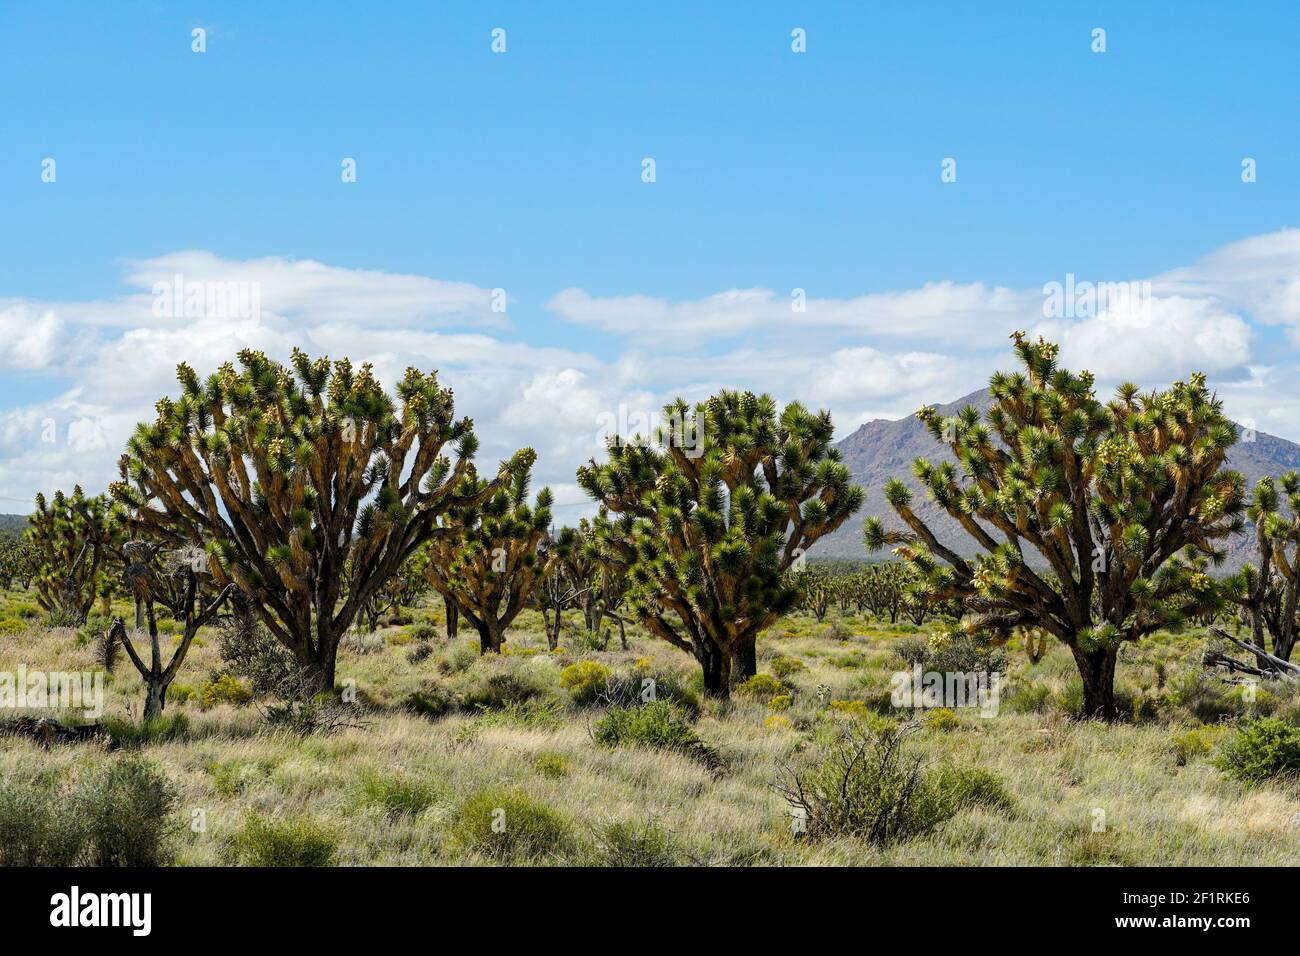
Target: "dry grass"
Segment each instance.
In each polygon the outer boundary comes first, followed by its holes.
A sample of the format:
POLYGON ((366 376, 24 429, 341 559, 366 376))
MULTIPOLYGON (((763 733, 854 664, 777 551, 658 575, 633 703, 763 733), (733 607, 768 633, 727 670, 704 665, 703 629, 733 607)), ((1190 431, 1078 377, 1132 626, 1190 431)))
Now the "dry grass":
MULTIPOLYGON (((772 787, 780 767, 831 734, 838 720, 856 719, 828 709, 829 700, 871 700, 898 666, 892 650, 917 630, 848 616, 820 626, 804 615, 786 619, 760 642, 760 671, 776 652, 808 666, 787 679, 793 701, 777 720, 761 698, 705 707, 694 728, 726 761, 720 776, 687 756, 640 748, 606 749, 589 732, 602 710, 570 703, 557 678, 562 667, 588 656, 620 673, 669 673, 698 688, 696 669, 685 655, 634 631, 629 650, 579 651, 581 634, 567 633, 564 653, 547 654, 539 618, 530 612, 510 635, 508 657, 479 662, 467 637, 412 665, 403 628, 388 629, 381 650, 342 655, 338 679, 356 681, 366 725, 334 736, 303 739, 268 732, 256 707, 221 705, 204 711, 196 700, 169 703, 167 714, 185 714, 189 727, 174 740, 144 746, 179 789, 184 824, 175 848, 180 865, 228 863, 228 843, 252 813, 271 819, 306 819, 337 840, 337 862, 346 865, 492 864, 501 859, 463 840, 456 822, 466 799, 488 788, 517 790, 560 815, 573 838, 554 852, 513 862, 602 863, 610 858, 610 824, 658 828, 671 861, 685 864, 910 865, 1300 865, 1300 792, 1293 783, 1250 787, 1226 779, 1202 753, 1179 765, 1172 744, 1174 734, 1195 725, 1190 694, 1172 690, 1195 678, 1198 639, 1168 636, 1125 654, 1120 676, 1126 696, 1150 697, 1155 717, 1111 726, 1075 722, 1062 712, 1073 673, 1067 653, 1058 648, 1031 668, 1016 648, 1007 648, 1012 684, 1047 688, 1043 709, 984 718, 964 710, 957 729, 923 728, 912 738, 929 761, 982 767, 998 774, 1015 804, 1012 811, 966 808, 931 834, 881 850, 850 839, 810 842, 793 835, 789 809, 772 787), (559 709, 469 712, 455 709, 440 718, 421 717, 403 706, 409 695, 436 683, 455 702, 496 673, 514 674, 559 709)), ((94 669, 94 650, 72 631, 35 628, 0 635, 0 671, 94 669)), ((59 745, 47 751, 25 739, 0 738, 0 777, 75 780, 95 764, 121 758, 96 745, 59 745)), ((137 718, 144 691, 124 658, 106 685, 106 715, 137 718)), ((177 682, 195 689, 222 670, 214 640, 199 641, 177 682)), ((1269 708, 1288 714, 1300 709, 1291 699, 1263 695, 1269 708)), ((9 594, 0 608, 25 601, 22 594, 9 594)))

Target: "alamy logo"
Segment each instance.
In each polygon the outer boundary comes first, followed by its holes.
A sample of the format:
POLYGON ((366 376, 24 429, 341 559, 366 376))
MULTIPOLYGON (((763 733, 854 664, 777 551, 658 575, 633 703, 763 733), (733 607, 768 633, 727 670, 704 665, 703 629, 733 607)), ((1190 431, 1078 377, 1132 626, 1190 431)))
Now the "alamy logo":
POLYGON ((103 715, 104 697, 104 676, 102 671, 88 671, 48 672, 28 669, 21 664, 17 672, 0 671, 0 709, 49 709, 82 710, 86 717, 93 719, 103 715))
POLYGON ((56 893, 51 898, 50 925, 56 927, 130 927, 136 937, 149 936, 151 929, 151 893, 81 893, 78 886, 73 885, 69 893, 56 893))
POLYGON ((911 671, 901 671, 893 674, 891 680, 891 702, 895 708, 978 708, 982 717, 995 717, 1000 708, 1000 673, 979 671, 961 672, 923 671, 918 663, 911 671))

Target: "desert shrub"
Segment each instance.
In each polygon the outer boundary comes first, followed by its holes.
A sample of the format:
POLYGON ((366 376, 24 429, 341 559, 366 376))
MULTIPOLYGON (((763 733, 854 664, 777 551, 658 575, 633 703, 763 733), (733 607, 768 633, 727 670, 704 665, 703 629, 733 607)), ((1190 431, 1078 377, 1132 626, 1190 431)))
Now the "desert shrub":
POLYGON ((241 827, 225 845, 225 855, 233 863, 256 867, 317 867, 334 865, 337 855, 337 839, 332 833, 305 816, 274 821, 255 814, 249 816, 241 827))
POLYGON ((254 696, 260 697, 280 692, 284 687, 292 685, 299 677, 299 666, 291 653, 286 649, 259 623, 242 620, 236 615, 218 629, 218 651, 227 673, 247 680, 254 696))
POLYGON ((191 684, 178 683, 174 683, 168 688, 167 695, 167 703, 181 704, 197 700, 199 696, 198 692, 191 684))
POLYGON ((1256 782, 1277 777, 1291 777, 1300 772, 1300 728, 1274 717, 1263 717, 1248 722, 1239 728, 1225 746, 1215 764, 1232 778, 1246 782, 1256 782))
POLYGON ((135 757, 111 761, 77 793, 78 811, 85 823, 89 862, 99 866, 156 866, 169 862, 168 840, 174 829, 172 814, 178 801, 175 788, 154 764, 135 757))
POLYGON ((423 641, 417 641, 413 647, 408 651, 406 657, 408 662, 412 664, 417 664, 421 663, 433 655, 434 647, 431 641, 425 640, 423 641))
POLYGON ((363 726, 363 722, 354 705, 345 704, 330 694, 322 693, 310 696, 293 694, 279 699, 265 706, 263 713, 268 726, 274 731, 304 738, 317 735, 328 736, 347 728, 363 726))
POLYGON ((1185 766, 1196 758, 1208 755, 1222 736, 1226 729, 1220 725, 1201 725, 1174 735, 1170 743, 1177 766, 1185 766))
POLYGON ((426 717, 434 718, 441 717, 455 707, 455 698, 448 689, 437 682, 427 681, 416 691, 409 694, 404 701, 405 708, 415 714, 426 717))
POLYGON ((680 753, 715 769, 721 766, 720 754, 702 740, 684 716, 668 701, 660 700, 640 706, 613 708, 596 723, 593 734, 597 742, 608 747, 643 746, 680 753))
POLYGON ((773 714, 764 719, 764 727, 770 730, 791 729, 792 727, 791 721, 783 715, 779 714, 773 714))
POLYGON ((482 711, 479 722, 482 726, 511 725, 541 730, 554 730, 563 725, 566 717, 565 704, 560 699, 552 697, 530 699, 522 702, 511 702, 498 709, 482 711))
POLYGON ((784 693, 786 689, 780 680, 768 673, 758 673, 737 686, 735 690, 737 695, 751 698, 765 702, 778 695, 784 693))
POLYGON ((37 605, 29 603, 18 603, 10 606, 9 612, 18 618, 28 621, 34 621, 40 617, 40 610, 37 605))
POLYGON ((857 724, 847 725, 832 743, 823 747, 800 766, 783 765, 777 789, 798 816, 809 839, 851 836, 882 846, 927 833, 957 811, 950 801, 944 799, 923 769, 921 757, 909 753, 905 747, 906 729, 877 729, 857 724))
POLYGON ((944 707, 928 710, 922 719, 926 727, 930 729, 943 732, 955 730, 961 727, 961 720, 954 710, 944 707))
POLYGON ((16 633, 27 630, 27 626, 23 621, 13 618, 4 618, 0 620, 0 634, 16 633))
POLYGON ((517 666, 506 669, 499 667, 500 661, 481 664, 477 675, 472 669, 464 694, 464 703, 468 710, 488 710, 502 708, 509 704, 520 704, 546 695, 549 689, 540 673, 527 667, 517 666))
POLYGON ((543 776, 554 779, 565 777, 570 773, 570 762, 567 756, 558 752, 545 751, 536 755, 533 764, 535 770, 543 776))
POLYGON ((1070 680, 1060 689, 1052 695, 1053 706, 1062 713, 1071 717, 1078 717, 1082 715, 1084 708, 1084 690, 1082 680, 1076 676, 1070 680))
POLYGON ((637 823, 615 822, 599 828, 595 834, 596 865, 614 867, 643 867, 647 868, 680 866, 685 862, 681 851, 667 832, 652 822, 637 823))
POLYGON ((437 790, 431 785, 422 781, 370 772, 366 772, 361 775, 358 785, 360 803, 381 808, 390 816, 416 816, 437 802, 438 796, 437 790))
MULTIPOLYGON (((68 609, 56 608, 47 612, 42 619, 42 624, 48 628, 80 628, 83 623, 76 612, 68 609)), ((79 635, 77 640, 78 644, 83 644, 84 642, 79 635)))
POLYGON ((64 794, 53 787, 36 782, 0 781, 0 866, 71 866, 77 862, 86 838, 84 822, 77 806, 64 794))
POLYGON ((204 710, 223 704, 239 706, 249 703, 253 696, 249 688, 229 673, 222 673, 215 679, 204 683, 199 692, 200 703, 204 710))
POLYGON ((461 806, 452 825, 452 835, 464 846, 503 859, 522 859, 535 860, 562 855, 571 849, 573 841, 570 825, 561 814, 518 789, 491 788, 473 793, 461 806))
POLYGON ((576 703, 585 704, 594 702, 604 694, 606 684, 612 675, 610 668, 597 661, 585 659, 565 667, 560 674, 560 683, 570 694, 576 703))
POLYGON ((1014 807, 1014 801, 997 775, 980 767, 943 763, 933 773, 932 782, 941 801, 951 808, 959 810, 974 806, 981 806, 1009 813, 1014 807))
POLYGON ((769 667, 773 675, 783 681, 794 674, 807 671, 807 667, 801 659, 781 654, 776 654, 769 663, 769 667))
POLYGON ((439 660, 437 666, 440 673, 448 676, 465 672, 474 666, 480 659, 477 642, 461 641, 451 645, 439 660))
POLYGON ((669 670, 655 670, 648 666, 638 666, 631 674, 616 674, 607 681, 603 701, 615 706, 629 707, 664 699, 672 703, 693 719, 699 715, 702 706, 698 689, 686 682, 697 679, 702 688, 702 677, 698 671, 685 680, 680 673, 669 670))
POLYGON ((439 638, 440 635, 437 627, 429 621, 421 621, 412 625, 408 628, 407 632, 412 639, 417 642, 431 642, 439 638))
POLYGON ((789 709, 793 702, 792 696, 788 693, 783 693, 775 696, 770 699, 767 704, 769 710, 778 713, 789 709))
POLYGON ((1213 723, 1238 714, 1241 708, 1239 700, 1234 700, 1222 681, 1200 669, 1189 669, 1176 677, 1169 685, 1169 698, 1173 705, 1189 716, 1203 723, 1213 723))
POLYGON ((183 714, 162 714, 137 723, 118 716, 106 716, 101 722, 102 728, 116 746, 127 748, 135 748, 146 745, 183 739, 188 736, 190 729, 189 719, 183 714))
POLYGON ((971 634, 958 632, 946 636, 930 644, 922 665, 925 670, 945 673, 958 672, 1003 672, 1005 668, 1005 655, 1002 649, 994 644, 988 636, 982 633, 971 634))
POLYGON ((919 664, 924 664, 929 653, 929 646, 927 640, 920 637, 911 636, 895 640, 892 645, 892 651, 894 662, 900 669, 909 670, 919 664))

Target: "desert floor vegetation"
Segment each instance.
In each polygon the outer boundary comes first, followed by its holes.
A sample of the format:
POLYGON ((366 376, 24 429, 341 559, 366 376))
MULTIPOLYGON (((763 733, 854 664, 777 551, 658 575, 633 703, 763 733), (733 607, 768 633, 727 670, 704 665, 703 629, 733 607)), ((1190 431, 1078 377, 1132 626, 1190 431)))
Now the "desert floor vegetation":
MULTIPOLYGON (((1118 670, 1116 722, 1081 720, 1082 687, 1068 648, 1056 643, 1033 664, 1016 638, 1000 649, 1003 678, 996 716, 963 707, 893 708, 890 679, 930 653, 928 628, 842 611, 787 613, 758 640, 758 672, 724 701, 704 695, 699 666, 634 625, 625 650, 617 640, 596 648, 578 621, 565 626, 552 652, 540 612, 526 609, 507 633, 502 655, 480 656, 477 633, 447 639, 439 605, 405 609, 406 624, 348 637, 340 645, 337 679, 349 720, 309 733, 275 724, 240 676, 227 673, 213 628, 201 630, 161 718, 141 722, 142 678, 121 660, 106 678, 103 734, 91 741, 43 743, 17 732, 0 741, 0 836, 8 862, 152 862, 182 865, 357 865, 562 864, 629 865, 1296 865, 1300 860, 1300 786, 1296 781, 1300 695, 1273 681, 1245 690, 1201 665, 1205 634, 1196 628, 1123 647, 1118 670), (871 830, 873 802, 896 793, 892 771, 852 778, 853 803, 801 820, 782 781, 834 772, 836 755, 854 741, 897 741, 901 773, 917 772, 914 814, 895 827, 871 830), (109 806, 126 821, 115 828, 109 806), (642 699, 652 679, 654 702, 642 699)), ((50 628, 29 612, 26 592, 9 591, 0 598, 0 635, 0 671, 87 671, 100 667, 94 626, 50 628)), ((164 645, 179 638, 180 626, 163 620, 164 645)))

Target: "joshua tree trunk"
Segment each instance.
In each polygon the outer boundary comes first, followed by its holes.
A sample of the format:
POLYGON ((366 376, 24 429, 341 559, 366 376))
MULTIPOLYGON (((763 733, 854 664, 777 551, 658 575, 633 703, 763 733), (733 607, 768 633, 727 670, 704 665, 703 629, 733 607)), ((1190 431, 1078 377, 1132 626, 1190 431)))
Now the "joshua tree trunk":
POLYGON ((502 629, 491 619, 484 619, 474 622, 480 637, 480 654, 485 655, 489 653, 500 654, 504 642, 502 629))
POLYGON ((1117 715, 1114 694, 1115 671, 1118 652, 1116 648, 1104 648, 1088 652, 1076 646, 1071 648, 1083 683, 1084 695, 1084 717, 1109 721, 1114 720, 1117 715))
POLYGON ((458 625, 459 609, 455 602, 444 597, 446 627, 448 639, 456 639, 458 631, 458 625))
POLYGON ((696 656, 702 666, 704 683, 705 696, 725 699, 729 697, 729 681, 732 659, 732 654, 710 642, 697 646, 696 656))
POLYGON ((731 682, 740 683, 757 674, 756 654, 756 639, 752 637, 742 637, 736 649, 732 665, 731 682))
POLYGON ((553 620, 547 617, 545 611, 543 613, 547 631, 548 649, 552 651, 557 650, 562 621, 562 609, 557 605, 554 610, 553 620))

